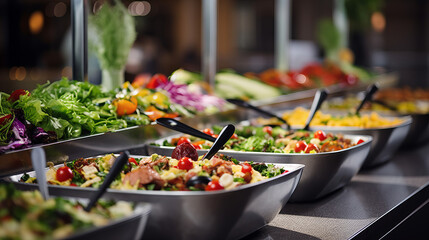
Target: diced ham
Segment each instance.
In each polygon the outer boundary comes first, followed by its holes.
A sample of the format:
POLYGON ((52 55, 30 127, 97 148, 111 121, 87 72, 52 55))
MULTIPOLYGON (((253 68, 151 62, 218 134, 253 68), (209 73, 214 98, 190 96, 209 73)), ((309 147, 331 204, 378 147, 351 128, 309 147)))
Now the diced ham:
POLYGON ((160 176, 157 172, 148 166, 141 166, 138 168, 133 170, 125 175, 123 181, 124 184, 128 183, 133 186, 136 184, 138 184, 140 188, 144 185, 151 183, 155 183, 158 188, 162 187, 165 183, 165 182, 160 176))

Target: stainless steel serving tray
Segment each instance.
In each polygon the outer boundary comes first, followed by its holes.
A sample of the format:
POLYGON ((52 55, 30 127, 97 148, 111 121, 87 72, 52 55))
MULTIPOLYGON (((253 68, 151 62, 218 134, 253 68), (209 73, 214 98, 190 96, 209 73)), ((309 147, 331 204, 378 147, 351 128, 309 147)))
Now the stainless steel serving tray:
MULTIPOLYGON (((132 190, 120 190, 108 189, 102 197, 120 200, 151 203, 151 211, 144 234, 143 239, 238 239, 255 231, 272 221, 289 199, 300 180, 304 165, 298 164, 276 164, 287 168, 289 172, 260 182, 244 185, 231 190, 223 190, 210 192, 188 191, 154 191, 132 190)), ((97 189, 91 188, 70 187, 49 185, 49 194, 58 196, 87 197, 97 189)), ((33 189, 38 188, 36 184, 20 183, 21 174, 6 178, 11 181, 20 189, 33 189)), ((34 176, 34 172, 29 172, 30 176, 34 176)))
MULTIPOLYGON (((268 162, 275 163, 287 163, 302 164, 306 166, 299 184, 290 200, 295 202, 312 201, 327 195, 349 183, 352 177, 355 176, 362 166, 369 152, 372 140, 372 136, 356 135, 345 135, 344 137, 356 142, 360 139, 364 139, 364 143, 342 150, 333 152, 309 154, 291 153, 244 152, 228 150, 220 150, 219 153, 224 153, 225 155, 233 157, 240 161, 268 162)), ((156 154, 171 156, 174 147, 155 146, 148 144, 147 149, 149 154, 158 153, 156 154)), ((181 135, 177 135, 158 140, 154 142, 160 144, 164 141, 181 135)), ((208 150, 196 150, 200 155, 208 150)))

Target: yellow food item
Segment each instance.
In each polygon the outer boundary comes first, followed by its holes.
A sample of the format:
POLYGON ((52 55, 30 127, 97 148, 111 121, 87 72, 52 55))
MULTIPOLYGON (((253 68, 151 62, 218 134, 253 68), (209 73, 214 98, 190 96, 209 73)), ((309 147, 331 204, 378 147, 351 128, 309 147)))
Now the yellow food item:
MULTIPOLYGON (((386 127, 395 126, 401 124, 403 120, 396 118, 384 118, 379 115, 375 112, 373 112, 370 114, 354 115, 338 116, 334 116, 330 114, 325 114, 319 111, 315 115, 310 125, 313 126, 331 126, 352 127, 369 128, 386 127)), ((284 113, 282 117, 288 122, 292 125, 304 126, 307 119, 309 115, 309 110, 301 107, 297 107, 294 111, 284 113)))

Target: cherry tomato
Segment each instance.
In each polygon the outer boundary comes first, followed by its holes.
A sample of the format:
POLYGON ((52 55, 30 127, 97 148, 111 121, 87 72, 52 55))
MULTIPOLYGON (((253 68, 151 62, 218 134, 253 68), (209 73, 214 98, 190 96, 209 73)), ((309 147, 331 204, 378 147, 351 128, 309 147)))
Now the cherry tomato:
POLYGON ((150 74, 138 74, 134 79, 131 85, 135 88, 137 88, 141 87, 145 85, 149 82, 151 78, 150 74))
POLYGON ((238 139, 238 135, 234 133, 231 137, 230 139, 238 139))
POLYGON ((365 141, 361 139, 359 139, 357 143, 358 144, 363 143, 365 141))
POLYGON ((207 134, 211 136, 214 134, 213 130, 209 128, 207 128, 203 130, 203 133, 207 134))
POLYGON ((304 142, 306 141, 298 141, 295 145, 294 151, 297 153, 302 152, 300 151, 305 151, 305 150, 307 146, 308 145, 304 142))
POLYGON ((29 97, 30 93, 30 92, 26 90, 22 89, 18 89, 14 91, 13 91, 9 97, 8 100, 14 102, 18 100, 19 100, 20 96, 23 95, 28 95, 29 97))
POLYGON ((185 142, 190 143, 192 142, 186 137, 180 137, 178 141, 177 142, 177 146, 180 145, 185 142))
POLYGON ((135 159, 135 158, 130 157, 128 160, 129 163, 134 163, 135 165, 139 165, 135 159))
POLYGON ((208 183, 208 184, 205 188, 206 191, 210 191, 223 190, 224 188, 224 187, 220 185, 219 181, 215 180, 212 180, 212 181, 208 183))
POLYGON ((7 123, 12 117, 12 115, 10 114, 6 114, 0 117, 0 126, 1 126, 7 123))
POLYGON ((244 173, 249 173, 247 172, 251 173, 252 172, 252 168, 250 164, 248 163, 242 163, 241 165, 242 167, 241 172, 244 173))
POLYGON ((76 187, 78 185, 74 183, 71 183, 70 186, 72 186, 76 187))
POLYGON ((263 131, 268 134, 271 135, 272 135, 272 127, 270 126, 265 126, 264 128, 263 126, 263 131))
POLYGON ((313 150, 317 152, 320 152, 319 148, 314 144, 313 143, 309 143, 305 149, 304 152, 306 153, 310 153, 310 151, 314 151, 313 150))
POLYGON ((63 166, 59 168, 58 168, 56 172, 56 176, 57 180, 62 182, 64 181, 71 180, 73 178, 73 174, 72 170, 68 167, 67 166, 63 166))
POLYGON ((321 130, 319 130, 314 133, 314 138, 316 138, 320 140, 321 141, 325 140, 327 137, 325 132, 321 130))
POLYGON ((160 85, 168 82, 168 80, 166 76, 162 74, 157 74, 153 75, 149 82, 146 86, 146 88, 153 89, 157 88, 160 85))
POLYGON ((281 174, 283 174, 290 172, 288 170, 284 170, 285 171, 281 174))
POLYGON ((182 170, 189 170, 193 168, 193 163, 191 159, 187 157, 184 157, 180 159, 178 163, 177 167, 182 170))
POLYGON ((113 105, 117 107, 116 111, 118 116, 121 116, 131 114, 135 112, 137 108, 137 100, 135 97, 131 97, 128 101, 128 99, 118 99, 113 102, 113 105))

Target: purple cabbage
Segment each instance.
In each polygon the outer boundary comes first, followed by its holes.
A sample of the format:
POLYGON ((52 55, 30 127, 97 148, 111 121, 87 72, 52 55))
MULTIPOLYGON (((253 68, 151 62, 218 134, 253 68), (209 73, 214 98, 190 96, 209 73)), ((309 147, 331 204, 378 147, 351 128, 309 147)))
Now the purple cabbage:
POLYGON ((186 107, 191 107, 199 111, 203 111, 209 106, 213 106, 222 109, 225 103, 223 99, 214 96, 198 93, 189 92, 187 84, 176 84, 170 81, 160 85, 156 88, 161 88, 169 93, 170 100, 174 103, 179 104, 186 107))
POLYGON ((11 140, 8 145, 4 146, 0 146, 0 152, 3 152, 7 150, 19 149, 27 146, 32 143, 31 142, 26 133, 26 128, 24 124, 16 118, 15 119, 11 126, 11 130, 13 134, 11 138, 11 140))

